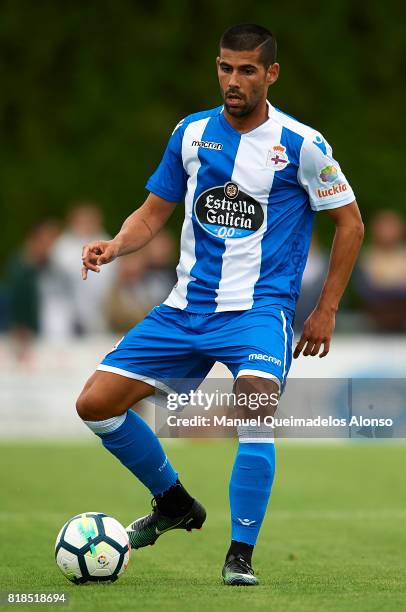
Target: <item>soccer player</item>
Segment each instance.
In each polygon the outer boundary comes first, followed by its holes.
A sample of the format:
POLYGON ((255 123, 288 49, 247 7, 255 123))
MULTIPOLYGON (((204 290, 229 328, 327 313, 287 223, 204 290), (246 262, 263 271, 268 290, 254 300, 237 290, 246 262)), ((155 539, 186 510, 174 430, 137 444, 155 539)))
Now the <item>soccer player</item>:
MULTIPOLYGON (((142 249, 161 228, 179 203, 184 201, 185 209, 177 283, 167 299, 126 335, 104 359, 85 386, 77 402, 78 413, 92 431, 101 438, 103 446, 116 456, 149 490, 153 497, 153 513, 134 521, 128 528, 131 545, 136 548, 153 544, 160 535, 172 529, 200 528, 206 517, 204 507, 185 490, 154 432, 131 408, 170 379, 203 380, 216 361, 224 363, 232 373, 239 394, 251 389, 271 395, 283 389, 292 358, 292 322, 308 252, 315 212, 326 213, 335 225, 329 270, 317 305, 307 320, 293 356, 324 356, 328 354, 335 323, 335 315, 362 241, 363 224, 352 190, 332 153, 332 149, 320 133, 273 107, 267 100, 268 89, 278 78, 279 66, 276 62, 276 41, 270 31, 257 25, 247 24, 230 27, 221 37, 217 69, 223 105, 182 118, 172 133, 160 164, 146 184, 149 194, 142 206, 128 217, 114 240, 92 242, 83 248, 83 279, 117 257, 142 249)), ((238 429, 239 443, 230 482, 231 539, 222 574, 225 585, 258 585, 250 560, 266 510, 275 472, 275 445, 264 427, 238 429)))

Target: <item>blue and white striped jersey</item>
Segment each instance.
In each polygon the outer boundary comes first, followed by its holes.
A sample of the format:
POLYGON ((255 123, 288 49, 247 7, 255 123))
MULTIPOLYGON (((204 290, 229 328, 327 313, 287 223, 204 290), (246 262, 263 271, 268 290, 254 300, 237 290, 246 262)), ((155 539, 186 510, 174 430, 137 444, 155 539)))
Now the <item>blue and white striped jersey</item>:
POLYGON ((222 106, 186 117, 175 128, 159 166, 146 185, 149 191, 171 202, 185 202, 185 216, 181 237, 181 254, 177 268, 178 282, 164 303, 172 307, 198 313, 245 310, 271 304, 294 310, 308 253, 315 211, 331 209, 351 203, 355 197, 337 162, 333 159, 331 147, 318 132, 281 112, 269 104, 269 119, 251 132, 241 134, 232 127, 224 116, 222 106))

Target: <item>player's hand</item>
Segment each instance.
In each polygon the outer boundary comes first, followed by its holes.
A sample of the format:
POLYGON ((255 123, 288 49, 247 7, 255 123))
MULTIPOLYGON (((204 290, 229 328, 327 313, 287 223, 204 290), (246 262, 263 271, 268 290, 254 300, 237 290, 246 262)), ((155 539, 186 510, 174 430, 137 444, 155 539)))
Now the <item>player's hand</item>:
POLYGON ((82 279, 86 281, 89 270, 98 273, 100 272, 100 266, 108 263, 114 260, 119 255, 119 247, 113 240, 105 241, 100 240, 91 242, 84 246, 82 252, 82 279))
POLYGON ((323 350, 318 357, 324 357, 329 353, 331 339, 335 326, 335 310, 316 308, 311 314, 305 322, 301 337, 294 351, 294 359, 298 358, 302 351, 304 356, 317 356, 323 344, 323 350))

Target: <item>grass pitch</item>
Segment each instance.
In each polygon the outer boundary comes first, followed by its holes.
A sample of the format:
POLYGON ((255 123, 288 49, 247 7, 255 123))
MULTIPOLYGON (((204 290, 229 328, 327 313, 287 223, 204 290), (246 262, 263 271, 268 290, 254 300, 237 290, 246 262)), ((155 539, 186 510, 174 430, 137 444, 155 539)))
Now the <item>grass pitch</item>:
POLYGON ((378 442, 318 445, 280 444, 277 453, 277 475, 268 512, 253 561, 262 584, 257 588, 224 587, 219 578, 229 539, 227 488, 235 447, 231 441, 184 441, 167 445, 168 454, 181 473, 183 482, 207 507, 208 518, 202 532, 172 532, 161 537, 154 547, 133 551, 128 571, 114 584, 74 586, 64 578, 54 562, 53 547, 58 530, 67 519, 82 511, 102 511, 112 515, 125 524, 148 511, 149 497, 141 485, 99 445, 4 445, 0 447, 1 504, 0 509, 0 590, 25 592, 64 591, 69 595, 69 610, 205 610, 340 611, 398 611, 406 609, 406 488, 405 483, 406 445, 392 445, 378 442))

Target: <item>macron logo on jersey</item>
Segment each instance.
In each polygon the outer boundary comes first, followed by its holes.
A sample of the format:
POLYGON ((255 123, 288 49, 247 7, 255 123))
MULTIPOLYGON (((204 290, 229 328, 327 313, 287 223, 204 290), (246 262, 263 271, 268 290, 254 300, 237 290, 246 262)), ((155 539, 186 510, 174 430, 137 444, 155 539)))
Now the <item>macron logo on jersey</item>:
POLYGON ((216 150, 222 150, 224 146, 220 143, 208 141, 193 140, 192 145, 201 148, 216 150))

